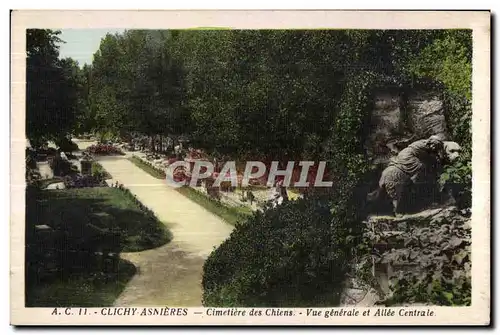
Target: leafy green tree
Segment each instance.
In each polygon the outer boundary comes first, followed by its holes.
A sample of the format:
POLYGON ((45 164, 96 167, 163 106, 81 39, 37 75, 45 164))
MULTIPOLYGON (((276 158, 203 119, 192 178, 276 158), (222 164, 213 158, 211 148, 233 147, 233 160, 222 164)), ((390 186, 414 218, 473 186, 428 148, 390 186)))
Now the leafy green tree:
POLYGON ((451 30, 444 33, 442 37, 436 39, 424 49, 413 61, 409 63, 409 72, 418 77, 425 78, 429 78, 442 83, 445 87, 450 109, 448 117, 449 127, 452 131, 454 140, 458 142, 469 151, 471 150, 471 125, 472 111, 470 107, 472 96, 472 36, 471 31, 463 30, 451 30))
POLYGON ((80 84, 78 78, 78 65, 71 59, 59 60, 59 49, 57 44, 61 41, 58 36, 61 32, 57 31, 38 29, 28 29, 27 34, 26 101, 26 134, 32 145, 37 146, 42 144, 48 140, 56 140, 69 134, 73 131, 75 120, 80 110, 78 105, 80 84))

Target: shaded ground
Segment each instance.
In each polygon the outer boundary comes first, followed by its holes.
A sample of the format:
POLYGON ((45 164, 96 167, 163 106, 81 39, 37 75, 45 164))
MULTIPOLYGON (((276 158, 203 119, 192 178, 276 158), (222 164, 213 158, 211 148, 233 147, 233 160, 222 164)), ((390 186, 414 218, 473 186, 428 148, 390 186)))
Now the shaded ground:
POLYGON ((78 274, 66 279, 60 279, 56 278, 49 281, 40 281, 37 285, 27 286, 26 291, 26 307, 95 307, 112 306, 117 297, 119 296, 129 281, 136 272, 135 266, 131 263, 124 260, 120 260, 117 272, 109 272, 105 274, 95 269, 89 269, 90 271, 83 276, 78 274))
POLYGON ((70 234, 72 238, 83 238, 89 236, 90 230, 95 228, 110 231, 115 231, 120 237, 117 247, 119 251, 139 251, 160 246, 170 241, 172 237, 170 233, 162 223, 144 213, 132 199, 119 189, 106 187, 97 187, 95 188, 85 188, 61 190, 49 190, 41 192, 42 198, 39 204, 39 221, 55 229, 61 229, 70 234))
POLYGON ((81 189, 38 191, 34 189, 27 190, 26 233, 26 306, 52 307, 61 306, 111 306, 137 270, 132 263, 119 258, 118 253, 122 251, 134 251, 157 247, 166 243, 172 238, 165 226, 140 209, 129 196, 121 190, 110 188, 85 188, 81 189))

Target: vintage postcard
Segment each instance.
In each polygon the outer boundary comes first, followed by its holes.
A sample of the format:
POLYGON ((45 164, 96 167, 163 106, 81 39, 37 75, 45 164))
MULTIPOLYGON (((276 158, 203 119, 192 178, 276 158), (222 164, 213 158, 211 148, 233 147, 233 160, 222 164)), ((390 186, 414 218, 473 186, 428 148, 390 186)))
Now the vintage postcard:
POLYGON ((11 80, 11 324, 22 325, 490 325, 490 11, 180 11, 12 11, 11 80))

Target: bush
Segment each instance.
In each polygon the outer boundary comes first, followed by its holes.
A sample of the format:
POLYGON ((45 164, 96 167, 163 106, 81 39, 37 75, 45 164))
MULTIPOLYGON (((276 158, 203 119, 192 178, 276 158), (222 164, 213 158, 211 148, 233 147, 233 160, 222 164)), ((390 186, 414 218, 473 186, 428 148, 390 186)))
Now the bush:
POLYGON ((71 152, 76 151, 79 149, 77 144, 75 143, 71 140, 67 138, 63 138, 59 140, 58 140, 56 144, 62 152, 71 152))
POLYGON ((65 160, 59 156, 55 157, 49 161, 49 164, 52 169, 55 176, 65 176, 73 174, 78 173, 78 168, 68 160, 65 160))
POLYGON ((472 164, 470 159, 464 154, 451 164, 445 167, 444 171, 440 177, 440 184, 442 188, 447 188, 456 201, 459 208, 470 208, 472 204, 472 164))
POLYGON ((113 177, 97 162, 92 162, 92 169, 91 173, 93 177, 97 179, 99 181, 105 181, 106 179, 110 179, 113 177))
MULTIPOLYGON (((258 212, 245 223, 237 224, 235 229, 227 240, 209 256, 204 265, 204 271, 202 284, 204 289, 203 302, 205 306, 215 306, 228 307, 233 306, 248 307, 271 306, 285 306, 296 307, 317 305, 318 299, 326 294, 333 300, 337 298, 349 267, 347 254, 349 246, 342 227, 332 217, 329 206, 319 199, 309 198, 286 203, 275 208, 267 208, 262 212, 258 212)), ((329 301, 330 305, 336 302, 329 301)))
POLYGON ((108 185, 101 179, 95 176, 82 176, 78 175, 76 176, 67 176, 64 180, 65 188, 69 189, 74 188, 100 187, 104 187, 108 185))

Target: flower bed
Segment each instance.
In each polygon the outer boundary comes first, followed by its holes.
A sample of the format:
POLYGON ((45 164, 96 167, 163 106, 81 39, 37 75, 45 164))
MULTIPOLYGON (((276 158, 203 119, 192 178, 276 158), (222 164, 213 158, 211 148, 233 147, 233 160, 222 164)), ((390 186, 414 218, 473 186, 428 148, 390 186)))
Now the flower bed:
POLYGON ((98 145, 93 145, 89 147, 84 151, 93 155, 105 156, 108 155, 124 155, 124 153, 121 149, 109 144, 96 144, 98 145))

